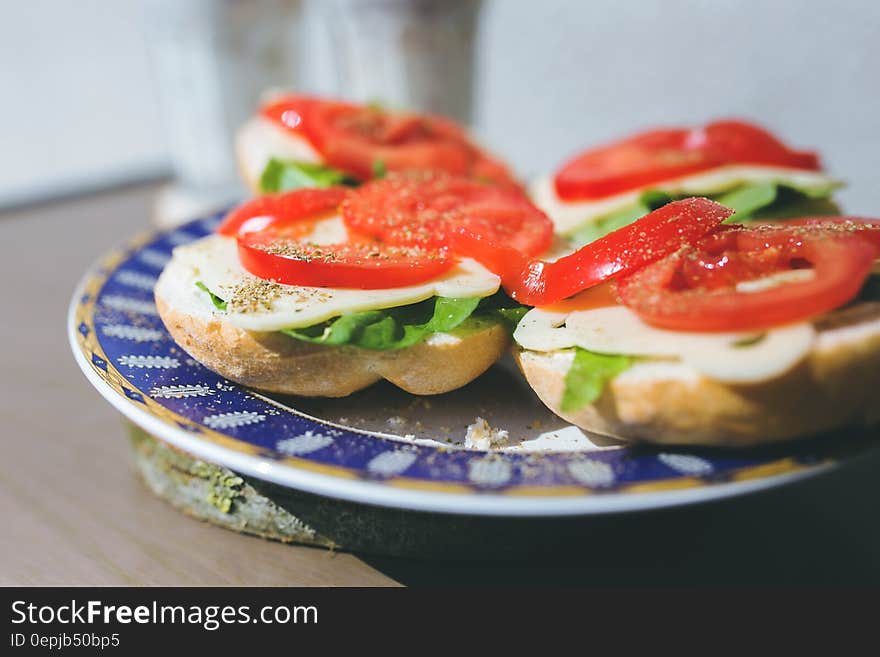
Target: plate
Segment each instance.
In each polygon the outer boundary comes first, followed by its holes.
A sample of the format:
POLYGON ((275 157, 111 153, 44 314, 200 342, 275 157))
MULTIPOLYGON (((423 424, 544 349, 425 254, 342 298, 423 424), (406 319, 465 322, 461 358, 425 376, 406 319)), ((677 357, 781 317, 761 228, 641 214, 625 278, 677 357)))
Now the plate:
POLYGON ((193 221, 172 231, 147 233, 108 254, 84 276, 71 301, 68 323, 70 343, 79 366, 101 395, 126 417, 156 437, 195 456, 254 477, 299 490, 371 505, 444 513, 508 516, 578 515, 633 511, 699 502, 766 488, 821 472, 869 448, 871 442, 865 432, 800 441, 757 450, 685 449, 634 447, 587 435, 546 411, 513 369, 500 365, 462 390, 430 398, 416 398, 383 383, 345 399, 309 399, 266 395, 231 382, 200 365, 175 344, 163 326, 153 301, 153 287, 173 248, 210 233, 221 218, 217 215, 193 221), (509 431, 513 445, 502 451, 477 451, 461 447, 466 426, 480 416, 509 431))

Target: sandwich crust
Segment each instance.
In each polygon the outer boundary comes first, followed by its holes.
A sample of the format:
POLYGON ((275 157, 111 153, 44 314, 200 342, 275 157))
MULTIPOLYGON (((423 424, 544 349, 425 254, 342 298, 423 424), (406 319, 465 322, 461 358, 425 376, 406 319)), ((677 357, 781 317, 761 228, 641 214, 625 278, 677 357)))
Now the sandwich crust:
POLYGON ((749 446, 816 434, 847 426, 868 426, 880 422, 880 303, 864 303, 818 322, 819 332, 815 346, 804 360, 783 375, 755 384, 729 384, 714 380, 679 362, 641 361, 613 379, 596 402, 572 413, 561 410, 561 401, 572 354, 563 352, 542 353, 515 348, 514 357, 531 387, 546 406, 559 416, 585 430, 632 441, 672 444, 719 446, 749 446))
POLYGON ((196 360, 223 376, 243 385, 275 393, 306 396, 339 397, 347 396, 384 378, 400 388, 417 395, 437 394, 456 389, 470 382, 491 366, 508 348, 510 339, 506 328, 497 322, 463 335, 437 334, 411 347, 390 351, 375 351, 349 346, 324 346, 301 341, 277 332, 256 332, 243 330, 231 324, 213 309, 205 294, 199 291, 191 277, 181 276, 181 269, 169 265, 160 277, 155 289, 155 300, 160 316, 177 344, 196 360))

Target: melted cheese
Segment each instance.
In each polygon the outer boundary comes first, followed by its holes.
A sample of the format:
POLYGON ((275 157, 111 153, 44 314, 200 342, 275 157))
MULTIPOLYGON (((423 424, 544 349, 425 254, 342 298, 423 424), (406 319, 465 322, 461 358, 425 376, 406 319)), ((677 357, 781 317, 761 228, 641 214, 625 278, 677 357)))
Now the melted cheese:
POLYGON ((810 323, 801 323, 761 332, 719 333, 694 333, 657 329, 642 322, 634 313, 623 305, 570 312, 554 312, 534 308, 526 314, 515 331, 514 338, 519 345, 531 351, 549 352, 577 346, 597 353, 618 354, 661 359, 676 359, 709 377, 729 383, 752 383, 770 379, 785 373, 806 357, 812 348, 816 337, 815 331, 810 323))
POLYGON ((258 181, 271 158, 318 164, 323 163, 323 158, 305 138, 292 133, 261 116, 255 116, 244 124, 236 136, 236 150, 240 166, 247 180, 258 181))
MULTIPOLYGON (((465 259, 438 279, 414 286, 372 290, 325 288, 283 285, 262 280, 248 273, 240 264, 235 238, 212 235, 191 244, 174 249, 174 260, 190 268, 195 279, 203 282, 210 291, 228 302, 224 318, 234 325, 245 330, 268 331, 309 326, 343 314, 408 305, 436 296, 460 298, 484 297, 496 293, 500 284, 500 279, 473 260, 465 259), (254 285, 259 286, 259 294, 255 294, 254 285)), ((327 244, 344 241, 346 234, 341 219, 331 218, 317 223, 309 241, 327 244)))
POLYGON ((594 201, 566 201, 559 198, 556 192, 552 176, 545 176, 535 181, 530 187, 530 195, 534 203, 551 218, 558 233, 566 235, 572 233, 582 226, 637 202, 644 189, 660 189, 672 195, 708 195, 721 193, 745 183, 774 181, 780 183, 787 183, 800 188, 821 188, 840 185, 841 183, 821 173, 797 169, 763 166, 730 165, 664 182, 594 201))

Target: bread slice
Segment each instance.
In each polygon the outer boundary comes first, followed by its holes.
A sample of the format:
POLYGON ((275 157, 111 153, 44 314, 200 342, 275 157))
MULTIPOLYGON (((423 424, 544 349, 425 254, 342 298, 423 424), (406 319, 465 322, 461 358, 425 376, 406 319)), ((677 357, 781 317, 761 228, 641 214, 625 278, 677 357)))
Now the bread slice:
POLYGON ((803 361, 783 375, 755 384, 727 384, 709 378, 677 361, 640 361, 613 379, 595 403, 572 413, 560 410, 565 378, 573 357, 572 351, 538 352, 515 348, 515 360, 536 394, 554 413, 587 431, 629 440, 666 444, 722 446, 749 446, 805 436, 847 426, 862 426, 880 423, 880 302, 865 302, 832 314, 815 323, 819 333, 813 349, 803 361))
POLYGON ((438 394, 459 388, 479 376, 504 354, 511 343, 507 329, 497 322, 464 334, 434 334, 421 343, 400 350, 374 351, 355 347, 314 345, 277 332, 255 332, 243 330, 224 320, 222 314, 216 311, 205 293, 196 288, 193 271, 173 259, 162 273, 155 288, 155 299, 160 316, 177 344, 196 360, 224 377, 246 386, 277 393, 306 396, 343 397, 384 379, 413 394, 424 395, 438 394))

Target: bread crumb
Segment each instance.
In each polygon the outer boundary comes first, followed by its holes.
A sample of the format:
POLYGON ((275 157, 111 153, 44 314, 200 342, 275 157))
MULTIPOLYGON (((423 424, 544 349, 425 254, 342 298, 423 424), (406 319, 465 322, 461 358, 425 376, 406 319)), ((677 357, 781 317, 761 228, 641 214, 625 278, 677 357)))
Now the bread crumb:
POLYGON ((468 425, 464 443, 464 446, 469 449, 473 449, 488 450, 504 446, 507 442, 509 437, 508 431, 491 427, 487 421, 483 418, 478 416, 472 424, 468 425))

